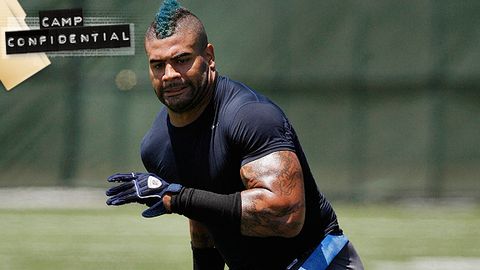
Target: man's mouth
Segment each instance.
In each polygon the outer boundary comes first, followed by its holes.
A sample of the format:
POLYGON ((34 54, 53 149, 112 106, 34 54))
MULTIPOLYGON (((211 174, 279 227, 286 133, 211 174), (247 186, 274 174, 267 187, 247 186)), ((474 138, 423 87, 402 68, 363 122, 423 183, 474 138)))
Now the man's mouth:
POLYGON ((171 97, 179 95, 183 93, 187 88, 187 86, 178 86, 176 87, 172 87, 167 89, 163 91, 164 96, 167 97, 171 97))

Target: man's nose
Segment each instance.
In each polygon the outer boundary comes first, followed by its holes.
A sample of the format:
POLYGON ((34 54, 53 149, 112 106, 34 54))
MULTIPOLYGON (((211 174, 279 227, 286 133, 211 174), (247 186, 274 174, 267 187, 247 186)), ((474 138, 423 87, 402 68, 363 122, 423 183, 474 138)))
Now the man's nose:
POLYGON ((171 64, 166 64, 165 66, 165 70, 164 75, 162 79, 164 80, 162 81, 166 81, 178 78, 180 75, 174 68, 171 64))

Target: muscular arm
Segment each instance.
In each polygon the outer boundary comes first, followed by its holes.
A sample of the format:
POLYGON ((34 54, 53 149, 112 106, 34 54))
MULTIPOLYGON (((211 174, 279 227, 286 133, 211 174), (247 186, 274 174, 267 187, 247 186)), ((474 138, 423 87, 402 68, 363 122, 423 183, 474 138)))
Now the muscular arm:
POLYGON ((190 228, 191 242, 193 257, 193 270, 223 270, 225 263, 223 258, 215 247, 214 242, 205 226, 201 223, 197 221, 190 219, 190 228))
POLYGON ((241 192, 242 206, 241 229, 242 234, 249 236, 264 237, 272 236, 293 237, 299 233, 303 226, 305 215, 305 205, 304 186, 302 170, 296 154, 290 151, 278 151, 256 160, 242 166, 240 173, 243 182, 247 190, 241 192))
MULTIPOLYGON (((285 237, 294 237, 301 231, 305 217, 305 203, 304 186, 302 170, 296 154, 290 151, 278 151, 244 165, 240 170, 240 175, 247 190, 242 191, 239 197, 241 201, 241 212, 239 218, 241 233, 247 236, 264 237, 274 236, 285 237)), ((235 195, 220 195, 204 191, 196 191, 194 196, 190 198, 182 196, 182 213, 188 210, 189 214, 185 214, 190 218, 222 217, 234 222, 236 214, 232 207, 235 205, 235 195), (203 200, 209 198, 208 202, 203 200)), ((200 239, 206 235, 194 224, 191 233, 196 238, 200 239)), ((167 210, 171 212, 171 196, 167 193, 162 199, 167 210)))
POLYGON ((191 241, 192 247, 197 248, 210 248, 214 247, 214 244, 213 240, 208 232, 208 231, 203 224, 197 221, 190 219, 189 218, 190 231, 191 241))

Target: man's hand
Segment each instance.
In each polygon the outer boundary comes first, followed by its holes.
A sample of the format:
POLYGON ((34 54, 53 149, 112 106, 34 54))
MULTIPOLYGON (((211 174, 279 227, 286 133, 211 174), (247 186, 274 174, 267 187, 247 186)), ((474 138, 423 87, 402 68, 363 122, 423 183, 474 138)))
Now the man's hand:
POLYGON ((178 184, 170 184, 161 178, 151 173, 129 173, 127 174, 115 174, 109 177, 107 182, 122 183, 119 185, 111 188, 106 191, 106 195, 110 197, 106 202, 109 205, 121 205, 135 202, 141 204, 145 204, 150 207, 142 213, 142 216, 149 218, 161 215, 167 213, 162 198, 167 193, 179 193, 182 188, 182 186, 178 184))

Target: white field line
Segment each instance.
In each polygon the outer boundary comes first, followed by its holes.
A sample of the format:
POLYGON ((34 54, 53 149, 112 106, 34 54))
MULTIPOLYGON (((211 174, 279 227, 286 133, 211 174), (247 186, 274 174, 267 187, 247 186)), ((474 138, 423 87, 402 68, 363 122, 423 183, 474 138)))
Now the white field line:
POLYGON ((107 198, 105 194, 105 189, 91 188, 54 188, 37 187, 33 188, 4 188, 0 189, 0 209, 18 209, 41 208, 101 208, 106 207, 105 202, 107 198))
POLYGON ((420 257, 404 262, 378 261, 373 264, 373 269, 376 270, 450 270, 454 269, 463 270, 476 270, 480 269, 480 258, 456 257, 420 257))

